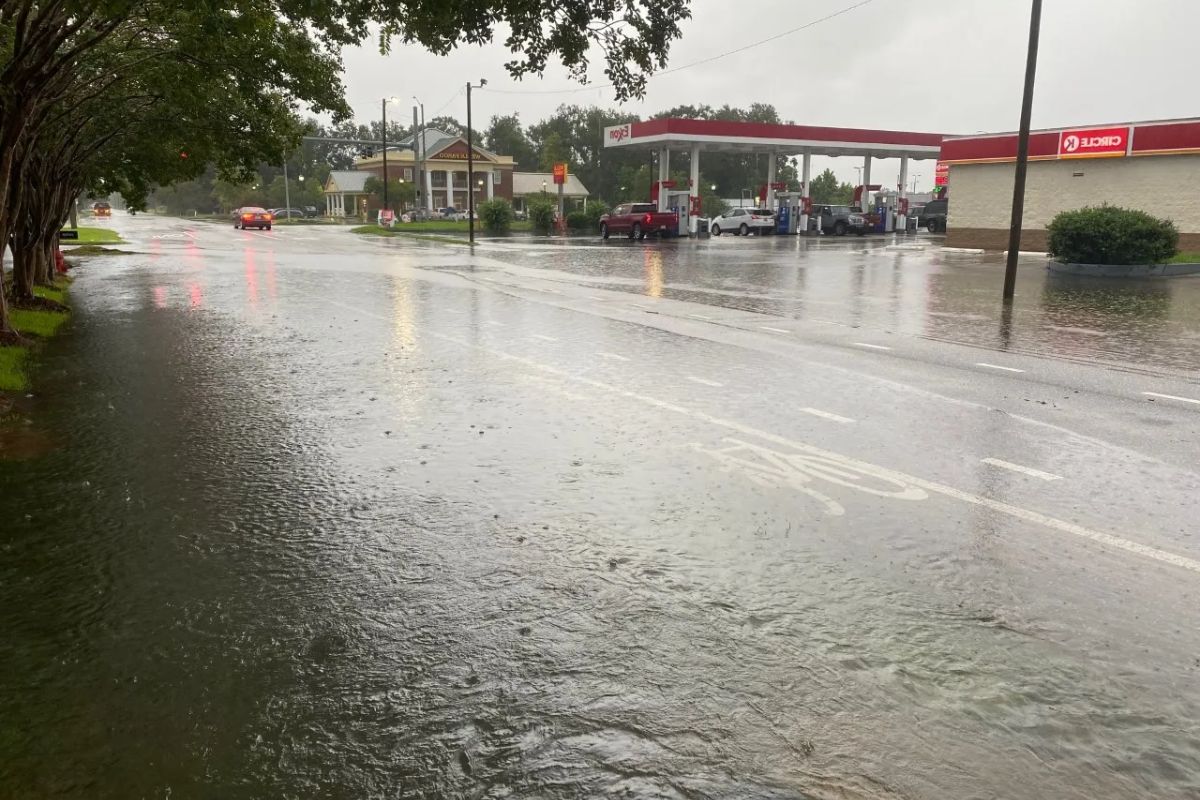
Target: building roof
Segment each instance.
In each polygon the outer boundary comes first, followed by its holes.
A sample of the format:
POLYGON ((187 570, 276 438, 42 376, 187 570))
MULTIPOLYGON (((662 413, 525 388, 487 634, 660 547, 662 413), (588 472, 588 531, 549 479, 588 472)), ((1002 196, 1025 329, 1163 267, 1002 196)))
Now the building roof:
MULTIPOLYGON (((537 173, 513 172, 513 197, 541 193, 543 190, 550 194, 557 195, 557 187, 553 180, 553 174, 549 172, 537 173)), ((564 188, 564 196, 571 197, 587 197, 591 194, 578 177, 569 173, 564 188)))
POLYGON ((365 182, 373 176, 371 172, 352 170, 344 171, 331 171, 325 185, 324 192, 329 193, 339 192, 348 193, 365 193, 365 182))
MULTIPOLYGON (((418 144, 423 144, 424 148, 422 155, 425 159, 433 161, 442 160, 465 161, 466 149, 466 137, 446 133, 437 129, 430 128, 422 132, 424 135, 418 137, 418 144), (452 157, 439 159, 438 156, 456 145, 461 145, 452 157)), ((400 141, 395 148, 390 146, 386 149, 390 158, 407 165, 415 160, 415 154, 412 148, 414 137, 410 136, 400 141)), ((475 142, 474 147, 477 163, 501 166, 510 166, 514 163, 512 157, 493 153, 475 142)), ((374 167, 382 165, 382 152, 377 152, 370 156, 357 158, 354 163, 359 167, 374 167)))
POLYGON ((689 119, 656 119, 604 128, 604 147, 663 148, 689 150, 694 146, 704 151, 723 151, 789 154, 811 153, 817 155, 843 156, 868 155, 879 158, 909 157, 915 159, 937 159, 944 134, 831 127, 689 119))

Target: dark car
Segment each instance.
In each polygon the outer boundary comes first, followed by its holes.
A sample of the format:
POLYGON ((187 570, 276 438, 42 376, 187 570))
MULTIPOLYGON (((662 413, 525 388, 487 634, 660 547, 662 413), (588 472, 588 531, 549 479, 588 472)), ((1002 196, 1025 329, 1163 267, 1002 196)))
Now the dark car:
POLYGON ((281 208, 271 209, 270 212, 276 219, 304 218, 306 214, 302 208, 290 207, 292 208, 281 208))
POLYGON ((852 210, 850 206, 836 205, 815 205, 810 220, 810 228, 816 230, 818 219, 820 223, 820 229, 823 233, 841 236, 851 232, 861 235, 865 234, 867 227, 867 220, 861 213, 852 210))
POLYGON ((918 216, 918 227, 925 227, 930 233, 945 233, 947 225, 948 199, 935 199, 926 204, 918 216))
POLYGON ((254 227, 260 230, 271 230, 274 217, 268 210, 260 207, 241 207, 234 212, 234 227, 244 230, 254 227))

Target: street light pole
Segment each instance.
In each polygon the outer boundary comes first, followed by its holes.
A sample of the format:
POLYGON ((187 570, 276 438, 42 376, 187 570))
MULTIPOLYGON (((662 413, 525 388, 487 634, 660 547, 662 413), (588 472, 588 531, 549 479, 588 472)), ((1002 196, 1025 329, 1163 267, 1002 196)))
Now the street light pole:
POLYGON ((426 201, 425 205, 428 205, 427 198, 423 197, 424 178, 423 174, 424 148, 424 109, 423 104, 415 95, 411 98, 418 104, 413 109, 413 125, 414 129, 413 144, 414 159, 416 163, 415 179, 416 187, 416 209, 420 209, 423 205, 422 200, 426 201), (420 121, 418 125, 417 109, 418 105, 420 109, 420 121))
POLYGON ((475 236, 474 193, 475 178, 473 168, 473 140, 472 117, 472 89, 485 87, 487 83, 486 79, 481 79, 479 85, 475 86, 468 81, 467 86, 467 132, 468 154, 468 178, 467 182, 468 200, 469 242, 473 245, 475 236))
POLYGON ((1003 292, 1003 302, 1009 306, 1013 301, 1023 222, 1023 211, 1027 172, 1031 115, 1039 40, 1042 0, 1032 0, 1031 18, 1024 90, 1018 141, 1009 243, 1003 292))

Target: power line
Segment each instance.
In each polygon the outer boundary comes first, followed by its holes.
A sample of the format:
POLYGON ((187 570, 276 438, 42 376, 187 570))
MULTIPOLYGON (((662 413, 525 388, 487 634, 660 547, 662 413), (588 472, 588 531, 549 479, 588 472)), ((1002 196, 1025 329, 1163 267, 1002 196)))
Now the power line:
MULTIPOLYGON (((860 2, 799 26, 772 36, 710 57, 655 73, 649 77, 652 79, 679 72, 693 67, 711 63, 760 46, 808 29, 873 3, 876 0, 860 0, 860 2)), ((499 94, 532 95, 573 94, 607 88, 611 88, 616 84, 608 83, 606 84, 591 84, 570 89, 552 90, 510 90, 487 87, 482 90, 499 94)))

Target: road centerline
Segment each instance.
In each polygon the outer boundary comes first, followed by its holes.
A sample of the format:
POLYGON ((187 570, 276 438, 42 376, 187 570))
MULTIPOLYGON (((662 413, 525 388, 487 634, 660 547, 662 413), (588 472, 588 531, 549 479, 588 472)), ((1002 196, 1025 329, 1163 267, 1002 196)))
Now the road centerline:
POLYGON ((1034 477, 1047 481, 1063 480, 1062 476, 1057 475, 1003 460, 989 457, 981 459, 982 463, 1034 477))

